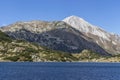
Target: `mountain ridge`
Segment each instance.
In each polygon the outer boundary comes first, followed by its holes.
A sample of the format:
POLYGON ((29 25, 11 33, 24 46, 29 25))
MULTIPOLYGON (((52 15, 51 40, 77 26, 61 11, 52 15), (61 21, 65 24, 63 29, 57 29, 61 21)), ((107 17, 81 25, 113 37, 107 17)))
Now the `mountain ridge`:
POLYGON ((101 54, 111 54, 113 55, 120 54, 120 48, 119 50, 120 44, 120 40, 119 36, 115 35, 113 35, 96 26, 94 26, 87 22, 83 19, 76 16, 71 16, 66 18, 62 21, 55 21, 51 22, 43 21, 36 21, 24 22, 20 22, 1 28, 2 31, 6 33, 13 38, 17 39, 21 39, 26 40, 32 42, 36 42, 41 45, 51 48, 51 49, 60 50, 66 49, 66 52, 73 51, 74 53, 74 49, 78 50, 78 52, 82 51, 84 49, 89 49, 93 51, 97 52, 101 54), (86 41, 91 43, 87 43, 86 45, 86 41), (94 46, 93 43, 97 46, 93 47, 94 46), (105 49, 102 51, 100 50, 105 49), (98 45, 99 47, 99 48, 97 47, 98 45), (74 39, 75 38, 77 39, 74 39), (62 47, 59 47, 60 46, 62 47))
POLYGON ((18 62, 22 61, 23 62, 27 61, 32 62, 30 61, 35 62, 77 62, 81 61, 88 62, 120 62, 120 58, 119 57, 120 55, 116 56, 104 56, 100 54, 95 53, 90 50, 84 50, 80 53, 76 54, 70 54, 58 51, 51 50, 47 48, 40 46, 34 43, 30 43, 26 41, 22 40, 15 40, 11 38, 6 34, 0 31, 0 62, 3 61, 1 62, 5 61, 6 62, 11 61, 9 62, 13 61, 16 62, 16 61, 18 62))
MULTIPOLYGON (((63 20, 63 21, 67 23, 81 32, 86 35, 91 37, 91 38, 95 40, 94 42, 95 42, 103 48, 105 49, 109 49, 110 48, 106 48, 102 45, 106 44, 107 46, 111 46, 112 48, 112 45, 114 46, 119 45, 120 45, 120 41, 119 43, 120 39, 120 36, 115 34, 112 34, 104 30, 103 29, 96 26, 92 25, 83 19, 76 16, 71 16, 66 18, 63 20), (110 45, 109 45, 111 41, 111 43, 113 44, 110 45), (96 40, 95 37, 98 37, 96 40)), ((120 53, 119 49, 115 50, 117 51, 113 50, 109 51, 110 52, 116 53, 115 52, 118 51, 117 53, 120 53)))
MULTIPOLYGON (((102 29, 103 28, 98 27, 91 24, 83 19, 76 16, 70 16, 70 17, 68 17, 63 20, 65 22, 77 29, 86 33, 89 32, 89 29, 88 28, 91 28, 92 29, 91 31, 94 35, 97 35, 106 39, 107 39, 104 34, 101 32, 103 35, 100 34, 99 32, 95 32, 95 30, 99 29, 100 31, 104 31, 104 32, 109 33, 102 29), (78 25, 76 25, 77 23, 78 25), (79 23, 79 24, 78 23, 79 23)), ((110 34, 110 33, 109 34, 110 34)))

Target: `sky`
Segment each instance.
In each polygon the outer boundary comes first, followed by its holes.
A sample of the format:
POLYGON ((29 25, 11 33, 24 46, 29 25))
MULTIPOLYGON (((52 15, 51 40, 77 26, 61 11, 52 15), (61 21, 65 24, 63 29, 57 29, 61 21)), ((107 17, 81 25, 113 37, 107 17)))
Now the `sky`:
POLYGON ((65 18, 70 16, 73 15, 80 17, 84 19, 90 23, 94 25, 98 26, 105 30, 109 32, 112 32, 120 35, 120 0, 0 0, 0 26, 3 26, 14 23, 18 21, 27 21, 36 20, 51 21, 58 20, 56 21, 62 20, 65 18))

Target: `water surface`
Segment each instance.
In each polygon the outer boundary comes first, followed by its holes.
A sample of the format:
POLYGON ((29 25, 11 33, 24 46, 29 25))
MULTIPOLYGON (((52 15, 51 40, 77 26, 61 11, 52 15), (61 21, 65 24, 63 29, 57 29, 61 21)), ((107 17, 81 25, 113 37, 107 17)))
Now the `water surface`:
POLYGON ((53 62, 49 63, 48 62, 46 63, 24 62, 1 62, 0 65, 0 80, 120 80, 120 63, 57 63, 53 62))

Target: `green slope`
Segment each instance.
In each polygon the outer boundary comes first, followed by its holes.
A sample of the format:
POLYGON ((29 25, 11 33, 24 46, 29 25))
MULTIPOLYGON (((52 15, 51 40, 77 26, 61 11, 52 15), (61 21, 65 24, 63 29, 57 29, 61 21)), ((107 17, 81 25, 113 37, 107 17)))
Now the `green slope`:
POLYGON ((40 62, 52 61, 57 62, 65 62, 70 61, 68 62, 77 61, 94 62, 120 62, 120 55, 112 56, 103 56, 99 54, 93 52, 89 50, 84 50, 81 52, 76 54, 72 54, 59 51, 52 50, 42 46, 36 45, 38 44, 28 42, 23 40, 15 40, 11 38, 7 35, 4 33, 0 31, 0 61, 23 61, 40 62))
POLYGON ((58 51, 48 49, 44 47, 38 45, 34 43, 30 43, 26 41, 22 40, 14 40, 9 37, 9 36, 4 33, 0 31, 0 61, 63 61, 61 62, 66 61, 73 61, 78 60, 70 54, 58 51))

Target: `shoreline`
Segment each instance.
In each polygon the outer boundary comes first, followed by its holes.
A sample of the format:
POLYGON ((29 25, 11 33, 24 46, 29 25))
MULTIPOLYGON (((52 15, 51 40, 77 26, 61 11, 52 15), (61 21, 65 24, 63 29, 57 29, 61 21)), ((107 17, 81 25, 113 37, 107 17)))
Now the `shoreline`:
POLYGON ((53 61, 40 62, 33 62, 23 61, 25 62, 21 61, 14 62, 12 61, 0 61, 0 63, 120 63, 120 62, 89 62, 79 61, 67 62, 53 62, 55 61, 51 62, 53 61))

